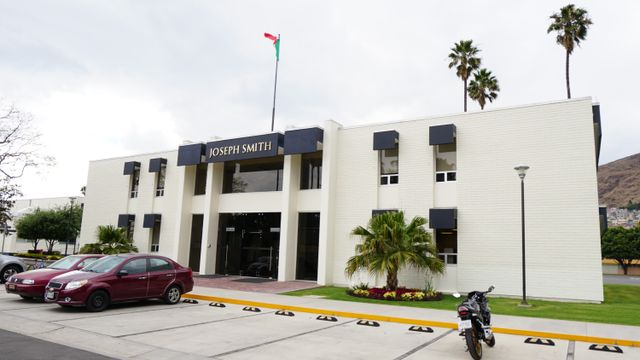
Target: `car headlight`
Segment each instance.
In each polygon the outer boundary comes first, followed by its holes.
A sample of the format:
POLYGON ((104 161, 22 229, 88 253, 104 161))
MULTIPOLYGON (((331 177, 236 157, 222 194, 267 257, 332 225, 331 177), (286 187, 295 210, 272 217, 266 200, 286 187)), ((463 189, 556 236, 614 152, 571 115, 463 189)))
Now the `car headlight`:
POLYGON ((30 279, 23 279, 21 284, 32 285, 36 282, 34 280, 30 279))
POLYGON ((88 281, 86 280, 82 280, 78 281, 72 281, 68 283, 65 287, 65 290, 73 290, 81 287, 85 285, 88 281))

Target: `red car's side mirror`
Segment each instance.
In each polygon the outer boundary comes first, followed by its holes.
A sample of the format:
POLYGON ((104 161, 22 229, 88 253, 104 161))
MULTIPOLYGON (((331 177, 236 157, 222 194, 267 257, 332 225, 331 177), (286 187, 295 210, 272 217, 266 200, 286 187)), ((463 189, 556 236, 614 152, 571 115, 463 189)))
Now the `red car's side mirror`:
POLYGON ((129 274, 127 270, 119 270, 116 275, 120 277, 123 276, 125 276, 129 274))

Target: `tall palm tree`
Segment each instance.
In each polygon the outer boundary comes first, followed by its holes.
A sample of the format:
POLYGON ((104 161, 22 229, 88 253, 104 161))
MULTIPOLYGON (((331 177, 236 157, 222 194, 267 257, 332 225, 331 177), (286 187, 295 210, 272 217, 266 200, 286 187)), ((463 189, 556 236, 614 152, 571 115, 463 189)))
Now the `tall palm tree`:
POLYGON ((352 230, 352 235, 358 235, 364 239, 363 243, 356 245, 356 254, 348 260, 345 270, 348 277, 352 277, 358 270, 366 270, 373 275, 387 275, 386 286, 388 290, 396 290, 398 286, 398 274, 401 269, 407 266, 411 266, 418 269, 426 269, 432 272, 439 273, 444 272, 444 264, 437 256, 436 245, 432 242, 430 233, 422 226, 428 222, 425 218, 417 216, 412 219, 410 223, 406 224, 403 212, 388 212, 373 217, 369 222, 366 228, 360 226, 352 230))
POLYGON ((467 112, 467 81, 473 71, 479 69, 482 60, 476 55, 481 51, 473 45, 472 40, 462 40, 459 42, 454 44, 454 47, 450 49, 452 51, 448 56, 450 60, 448 67, 451 68, 456 67, 456 75, 464 81, 464 112, 467 112))
POLYGON ((487 99, 490 103, 497 98, 500 90, 498 81, 492 73, 486 69, 482 69, 474 73, 474 79, 470 81, 468 90, 470 98, 478 102, 483 111, 487 99))
POLYGON ((574 49, 575 45, 580 45, 580 41, 586 38, 588 27, 593 24, 589 17, 586 10, 581 8, 576 8, 573 3, 561 8, 559 13, 555 13, 549 17, 554 21, 547 29, 548 33, 555 31, 557 32, 556 42, 565 48, 566 52, 566 77, 567 95, 570 100, 571 97, 569 75, 569 58, 574 49))

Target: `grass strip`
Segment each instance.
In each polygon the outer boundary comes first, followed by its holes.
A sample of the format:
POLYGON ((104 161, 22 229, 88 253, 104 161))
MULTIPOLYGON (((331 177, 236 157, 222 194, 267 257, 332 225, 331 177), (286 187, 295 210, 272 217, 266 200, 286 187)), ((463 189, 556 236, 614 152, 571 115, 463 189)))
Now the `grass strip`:
MULTIPOLYGON (((527 300, 533 306, 529 308, 518 307, 520 299, 509 298, 491 297, 489 301, 493 314, 519 316, 565 320, 640 326, 640 316, 634 316, 640 312, 640 286, 605 284, 604 289, 605 300, 602 304, 579 303, 538 300, 527 300)), ((320 296, 326 299, 400 306, 446 310, 454 311, 461 300, 447 294, 441 301, 391 301, 361 298, 348 295, 343 287, 326 286, 317 288, 288 292, 283 295, 298 296, 320 296)))

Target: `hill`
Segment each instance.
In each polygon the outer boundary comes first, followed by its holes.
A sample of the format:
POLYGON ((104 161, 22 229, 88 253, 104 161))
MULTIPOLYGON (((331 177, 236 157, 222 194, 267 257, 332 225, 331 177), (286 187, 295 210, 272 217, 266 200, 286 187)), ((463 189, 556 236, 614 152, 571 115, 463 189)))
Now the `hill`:
POLYGON ((598 188, 600 204, 609 207, 618 207, 627 206, 630 200, 635 203, 640 203, 640 153, 599 166, 598 177, 598 188))

